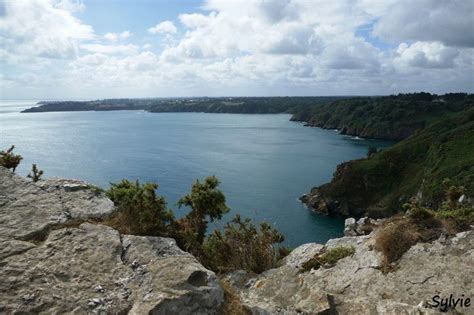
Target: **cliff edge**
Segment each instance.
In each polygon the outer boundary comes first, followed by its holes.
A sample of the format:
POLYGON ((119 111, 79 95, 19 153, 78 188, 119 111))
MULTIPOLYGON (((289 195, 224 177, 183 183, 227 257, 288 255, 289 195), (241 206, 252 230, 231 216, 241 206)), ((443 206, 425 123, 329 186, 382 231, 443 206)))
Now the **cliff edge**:
POLYGON ((474 270, 472 266, 474 262, 474 234, 472 230, 460 233, 451 238, 443 237, 431 243, 419 243, 409 249, 397 263, 396 267, 390 272, 384 271, 383 260, 380 253, 373 249, 376 230, 369 235, 349 236, 330 240, 324 245, 313 243, 303 245, 295 249, 283 261, 281 266, 267 271, 255 277, 251 277, 242 271, 230 274, 226 277, 241 297, 243 305, 254 314, 422 314, 474 314, 474 306, 461 307, 458 301, 456 308, 442 307, 440 301, 448 299, 474 298, 474 270), (354 249, 354 253, 332 264, 325 264, 318 269, 302 270, 305 263, 320 253, 341 247, 354 249))
POLYGON ((0 280, 0 313, 53 313, 168 314, 173 313, 188 314, 215 314, 223 300, 223 292, 214 273, 206 269, 191 255, 179 249, 173 239, 157 237, 144 237, 120 234, 114 229, 93 222, 110 214, 115 210, 111 201, 102 194, 84 182, 73 180, 52 179, 33 183, 0 167, 0 280))

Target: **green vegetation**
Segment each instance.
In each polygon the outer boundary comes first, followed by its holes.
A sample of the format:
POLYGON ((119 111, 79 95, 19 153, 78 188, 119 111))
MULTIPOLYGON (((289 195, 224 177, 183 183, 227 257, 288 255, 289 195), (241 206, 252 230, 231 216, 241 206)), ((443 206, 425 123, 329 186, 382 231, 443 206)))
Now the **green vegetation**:
POLYGON ((153 183, 142 184, 125 180, 111 185, 106 194, 120 210, 103 222, 124 234, 173 237, 181 248, 191 253, 196 257, 207 267, 217 272, 229 271, 239 269, 244 269, 250 272, 260 272, 276 266, 276 262, 287 249, 283 248, 280 252, 274 245, 283 241, 283 235, 267 224, 262 223, 258 230, 249 219, 243 220, 238 216, 226 225, 223 232, 216 230, 210 235, 206 237, 208 221, 220 220, 229 210, 226 204, 225 196, 219 189, 219 181, 215 176, 208 177, 202 182, 198 180, 192 186, 191 192, 178 201, 178 206, 189 207, 190 211, 181 219, 175 219, 171 210, 167 210, 165 199, 156 194, 157 184, 153 183))
POLYGON ((303 264, 302 267, 301 272, 305 272, 309 271, 313 269, 318 269, 323 266, 332 266, 342 259, 346 257, 351 256, 355 253, 355 247, 346 247, 340 246, 329 249, 317 254, 312 258, 303 264))
POLYGON ((2 166, 8 169, 12 169, 14 173, 17 167, 20 163, 22 159, 23 159, 21 155, 17 155, 13 153, 13 151, 15 147, 13 144, 8 150, 4 151, 0 151, 0 166, 2 166))
POLYGON ((444 178, 450 178, 453 186, 464 186, 465 193, 469 196, 474 196, 474 108, 472 107, 457 114, 451 115, 433 124, 409 138, 385 150, 372 154, 370 158, 355 160, 339 165, 335 173, 332 181, 317 188, 318 202, 308 205, 319 211, 353 216, 388 217, 403 210, 402 206, 413 196, 419 195, 421 204, 431 205, 436 210, 444 199, 444 178))
POLYGON ((100 111, 123 110, 144 110, 152 112, 195 112, 218 113, 235 113, 258 114, 293 113, 316 105, 328 103, 343 97, 219 97, 215 98, 203 97, 195 98, 124 99, 109 99, 89 101, 65 101, 43 102, 38 103, 39 106, 27 109, 23 112, 42 112, 65 111, 100 111))
POLYGON ((224 194, 218 188, 219 182, 216 177, 212 176, 206 178, 203 184, 198 180, 193 184, 191 193, 181 198, 178 202, 178 207, 187 206, 192 210, 183 218, 177 221, 174 236, 179 244, 182 248, 199 256, 201 252, 207 229, 208 219, 212 222, 215 220, 220 220, 224 214, 231 210, 227 207, 224 194))
POLYGON ((402 140, 422 129, 453 114, 472 107, 474 102, 474 94, 458 93, 453 93, 442 95, 436 95, 422 92, 411 94, 402 94, 383 97, 362 97, 339 100, 334 102, 317 106, 301 108, 294 113, 292 120, 305 122, 309 125, 329 129, 338 129, 343 134, 388 140, 402 140))
POLYGON ((118 183, 112 184, 105 194, 112 200, 119 210, 117 214, 108 219, 107 223, 119 231, 124 234, 131 234, 151 236, 162 235, 167 235, 170 223, 173 219, 172 212, 166 209, 166 203, 164 197, 156 195, 156 190, 159 186, 154 183, 146 183, 142 185, 138 181, 132 182, 125 179, 118 183))
POLYGON ((28 174, 27 177, 32 179, 33 182, 36 182, 40 180, 42 175, 44 174, 43 170, 40 170, 38 169, 36 164, 32 164, 32 169, 31 173, 28 174))
POLYGON ((231 270, 242 269, 248 272, 259 273, 276 266, 276 261, 280 258, 279 254, 273 244, 285 241, 283 235, 266 223, 261 223, 259 230, 252 224, 250 219, 242 220, 238 214, 232 221, 226 224, 223 232, 216 230, 209 236, 204 244, 204 265, 209 268, 221 272, 225 272, 231 270))

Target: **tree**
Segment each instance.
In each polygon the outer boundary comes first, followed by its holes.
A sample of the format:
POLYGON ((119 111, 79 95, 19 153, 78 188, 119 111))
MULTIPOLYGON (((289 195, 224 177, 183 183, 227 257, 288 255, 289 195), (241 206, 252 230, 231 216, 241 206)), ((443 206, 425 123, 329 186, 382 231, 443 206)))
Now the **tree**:
POLYGON ((118 213, 109 222, 113 227, 124 233, 137 235, 158 236, 168 235, 169 223, 173 221, 174 217, 171 211, 166 209, 166 203, 164 197, 156 195, 158 184, 154 183, 146 183, 142 185, 138 181, 132 182, 125 179, 118 183, 112 183, 106 194, 114 203, 118 208, 118 213))
POLYGON ((178 221, 175 229, 177 233, 176 237, 181 246, 186 250, 189 250, 198 255, 204 241, 208 224, 208 220, 212 221, 221 219, 223 215, 230 210, 226 204, 226 200, 222 191, 218 189, 219 181, 214 175, 206 178, 203 183, 198 180, 193 184, 191 193, 181 198, 178 202, 178 207, 186 206, 191 208, 191 211, 183 218, 178 221))
POLYGON ((40 170, 38 169, 36 164, 32 164, 32 169, 31 173, 28 174, 27 177, 32 179, 33 182, 36 182, 40 180, 42 175, 44 174, 43 170, 40 170))
POLYGON ((0 151, 0 165, 8 169, 12 169, 14 173, 16 169, 16 168, 20 163, 22 159, 23 159, 21 155, 17 155, 13 153, 13 151, 15 147, 13 144, 8 150, 4 151, 0 151))

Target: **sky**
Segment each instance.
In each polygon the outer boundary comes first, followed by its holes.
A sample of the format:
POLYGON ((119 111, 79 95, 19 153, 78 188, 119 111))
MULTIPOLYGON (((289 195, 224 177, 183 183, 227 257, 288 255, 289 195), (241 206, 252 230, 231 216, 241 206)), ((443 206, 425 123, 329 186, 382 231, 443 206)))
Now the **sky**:
POLYGON ((235 96, 383 95, 420 91, 436 93, 457 92, 474 92, 474 0, 264 0, 246 1, 134 0, 0 0, 0 99, 83 99, 133 97, 235 96))

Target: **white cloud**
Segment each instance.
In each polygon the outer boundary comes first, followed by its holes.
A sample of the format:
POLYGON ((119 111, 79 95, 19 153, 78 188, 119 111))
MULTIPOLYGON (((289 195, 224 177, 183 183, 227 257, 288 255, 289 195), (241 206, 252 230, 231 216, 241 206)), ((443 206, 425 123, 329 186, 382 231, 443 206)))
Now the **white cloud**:
POLYGON ((84 44, 80 47, 91 52, 94 52, 106 54, 125 54, 129 55, 137 53, 139 47, 135 45, 131 44, 123 45, 114 45, 94 44, 84 44))
POLYGON ((174 24, 170 21, 164 21, 148 29, 148 32, 152 33, 152 34, 169 33, 173 34, 177 32, 177 29, 174 24))
POLYGON ((72 15, 72 10, 77 10, 77 6, 73 6, 70 1, 36 0, 29 1, 4 1, 6 15, 0 19, 0 46, 7 50, 9 54, 31 58, 35 57, 52 58, 71 58, 78 54, 78 46, 81 41, 95 38, 94 32, 91 26, 84 24, 77 18, 72 15))
MULTIPOLYGON (((463 90, 473 91, 472 77, 474 49, 468 48, 472 35, 466 28, 469 24, 460 11, 471 12, 462 1, 352 0, 221 1, 217 0, 206 1, 200 12, 178 15, 181 33, 171 21, 164 21, 149 29, 149 33, 163 36, 136 38, 138 46, 125 42, 132 34, 126 31, 95 36, 92 28, 79 20, 73 13, 84 9, 82 2, 48 0, 32 1, 7 2, 7 15, 0 22, 0 57, 2 62, 14 65, 15 71, 0 78, 11 95, 31 85, 51 92, 50 86, 58 87, 53 91, 74 91, 86 97, 110 97, 196 95, 280 95, 379 94, 426 90, 436 92, 463 90), (372 38, 365 38, 359 31, 364 27, 369 34, 373 25, 372 38), (456 13, 459 24, 453 17, 456 13), (25 30, 21 25, 29 25, 25 30)), ((131 29, 138 35, 140 30, 131 29)))
POLYGON ((398 46, 397 52, 397 56, 394 61, 397 65, 404 67, 408 66, 422 68, 453 68, 455 64, 454 63, 455 58, 459 55, 459 51, 457 49, 445 46, 439 42, 416 42, 410 45, 403 43, 398 46))
POLYGON ((106 39, 113 42, 120 40, 124 40, 132 36, 132 34, 129 30, 118 33, 110 32, 105 34, 104 37, 106 39))
POLYGON ((451 0, 447 1, 431 0, 401 0, 396 2, 386 10, 375 25, 374 34, 383 38, 394 42, 407 41, 438 41, 448 46, 474 47, 474 2, 470 0, 451 0))

